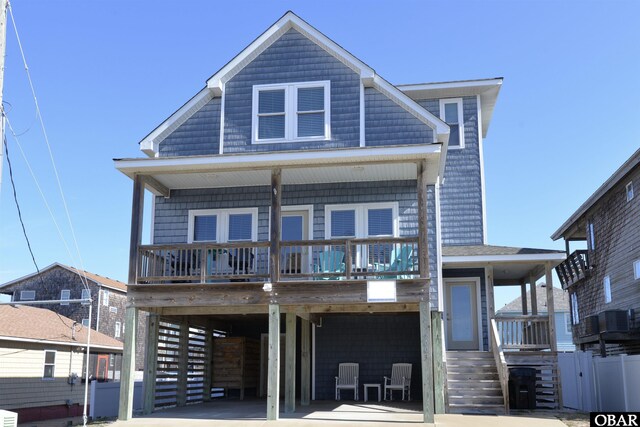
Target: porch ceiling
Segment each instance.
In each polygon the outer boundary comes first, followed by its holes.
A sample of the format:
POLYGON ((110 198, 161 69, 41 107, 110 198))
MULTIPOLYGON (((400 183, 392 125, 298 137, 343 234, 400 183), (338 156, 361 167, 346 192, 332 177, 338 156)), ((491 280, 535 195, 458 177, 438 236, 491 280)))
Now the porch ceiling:
POLYGON ((367 147, 346 149, 259 153, 207 156, 196 156, 173 158, 126 159, 114 159, 116 168, 126 175, 132 178, 137 174, 147 176, 153 179, 147 181, 148 188, 156 194, 163 194, 172 189, 204 188, 269 185, 271 177, 271 168, 282 168, 282 184, 302 184, 416 179, 417 168, 416 161, 427 160, 427 181, 434 184, 441 173, 441 144, 421 144, 419 145, 388 147, 367 147))

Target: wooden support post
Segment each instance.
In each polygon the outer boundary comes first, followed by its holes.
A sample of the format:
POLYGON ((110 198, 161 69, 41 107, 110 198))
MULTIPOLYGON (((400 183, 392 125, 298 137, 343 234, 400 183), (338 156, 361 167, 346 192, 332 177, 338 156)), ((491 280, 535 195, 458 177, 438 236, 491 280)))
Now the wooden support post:
POLYGON ((433 311, 431 313, 431 320, 433 348, 433 374, 435 413, 440 414, 445 413, 445 382, 446 384, 445 371, 443 337, 443 312, 433 311))
POLYGON ((272 286, 276 285, 280 278, 280 250, 281 228, 281 202, 282 198, 281 173, 281 169, 274 169, 271 173, 271 219, 270 242, 270 277, 272 286))
POLYGON ((119 410, 118 418, 124 421, 132 418, 133 408, 135 361, 136 344, 137 316, 138 318, 137 308, 133 307, 127 307, 125 314, 125 336, 122 366, 121 369, 121 382, 120 387, 119 410))
POLYGON ((286 336, 285 352, 285 413, 291 413, 295 412, 295 388, 296 378, 295 374, 296 370, 296 314, 287 312, 286 315, 286 328, 285 332, 286 336))
POLYGON ((269 346, 267 396, 267 420, 279 420, 279 404, 280 386, 279 382, 280 376, 280 308, 278 304, 269 304, 269 333, 268 342, 269 346))
MULTIPOLYGON (((427 212, 427 170, 426 161, 420 161, 417 165, 417 192, 418 214, 418 232, 419 272, 421 278, 430 278, 429 259, 428 223, 427 212)), ((430 283, 426 283, 427 295, 429 295, 430 283)))
POLYGON ((537 292, 534 275, 530 274, 529 280, 530 286, 531 307, 531 311, 532 315, 537 315, 538 313, 537 300, 537 292))
POLYGON ((145 352, 145 367, 143 380, 144 386, 143 414, 147 415, 153 412, 155 408, 156 377, 157 371, 158 346, 159 326, 159 315, 150 312, 147 318, 147 336, 145 352))
POLYGON ((188 372, 188 362, 189 330, 189 326, 186 320, 183 320, 180 324, 179 346, 178 353, 178 372, 176 398, 177 402, 177 406, 185 406, 187 402, 188 372))
POLYGON ((555 311, 553 289, 553 284, 552 267, 550 263, 546 263, 545 268, 545 277, 547 297, 547 307, 549 322, 549 332, 550 348, 551 352, 555 354, 555 364, 557 379, 558 406, 559 410, 563 408, 561 378, 560 368, 557 359, 557 345, 555 323, 555 311))
POLYGON ((300 370, 301 380, 301 393, 300 404, 307 407, 310 403, 311 379, 311 338, 310 321, 306 319, 301 319, 301 366, 300 370))
POLYGON ((420 321, 421 357, 422 383, 423 407, 423 419, 424 423, 434 423, 433 362, 433 358, 431 340, 432 342, 430 304, 428 299, 425 301, 421 301, 419 305, 420 321))
POLYGON ((204 367, 203 376, 204 376, 203 383, 203 401, 207 402, 211 400, 212 377, 213 373, 213 327, 209 324, 205 329, 204 351, 205 351, 204 367))
MULTIPOLYGON (((127 306, 125 316, 125 336, 121 374, 120 392, 118 418, 123 421, 131 419, 133 414, 133 404, 136 342, 137 320, 138 315, 137 308, 131 306, 127 306)), ((143 177, 135 174, 133 187, 131 228, 130 237, 128 283, 130 285, 136 283, 136 279, 138 268, 138 248, 141 243, 142 235, 144 200, 144 182, 143 177)))
POLYGON ((523 282, 521 284, 521 294, 522 310, 522 314, 527 316, 528 312, 527 293, 526 284, 527 283, 523 282))
MULTIPOLYGON (((491 327, 491 321, 495 316, 495 304, 493 270, 493 266, 487 265, 485 268, 485 281, 487 300, 487 328, 490 329, 491 327)), ((489 339, 489 350, 492 350, 492 341, 493 340, 489 339)))

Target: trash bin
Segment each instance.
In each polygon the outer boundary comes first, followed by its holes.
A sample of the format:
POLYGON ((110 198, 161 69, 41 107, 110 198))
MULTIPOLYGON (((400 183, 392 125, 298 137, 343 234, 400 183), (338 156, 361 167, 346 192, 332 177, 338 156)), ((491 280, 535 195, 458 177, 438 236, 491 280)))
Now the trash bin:
POLYGON ((513 368, 509 370, 509 405, 511 409, 536 409, 536 368, 513 368))

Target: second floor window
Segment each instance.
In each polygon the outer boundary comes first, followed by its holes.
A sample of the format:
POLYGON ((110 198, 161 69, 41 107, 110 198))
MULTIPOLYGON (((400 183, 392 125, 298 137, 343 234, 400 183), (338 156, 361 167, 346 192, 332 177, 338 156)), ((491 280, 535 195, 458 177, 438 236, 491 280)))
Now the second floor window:
POLYGON ((579 314, 578 301, 576 293, 572 293, 570 298, 571 306, 572 320, 574 325, 580 324, 579 323, 579 314))
POLYGON ((612 300, 611 291, 611 287, 610 276, 605 276, 603 281, 604 295, 604 299, 605 303, 610 303, 612 300))
POLYGON ((326 81, 314 82, 254 86, 253 95, 253 142, 283 142, 299 140, 324 140, 330 138, 330 82, 326 81))
POLYGON ((627 201, 631 201, 633 199, 634 195, 634 193, 633 182, 629 182, 626 186, 626 199, 627 201))
MULTIPOLYGON (((91 293, 89 289, 83 289, 82 292, 81 299, 90 299, 91 297, 91 293)), ((83 302, 82 305, 87 305, 90 303, 86 302, 83 302)))
MULTIPOLYGON (((65 300, 69 300, 70 298, 70 290, 62 290, 60 299, 64 301, 65 300)), ((69 302, 62 302, 59 304, 64 305, 69 305, 69 302)))
POLYGON ((114 336, 115 338, 119 338, 121 335, 121 322, 115 322, 115 332, 114 336))
POLYGON ((35 300, 36 292, 32 290, 29 290, 25 291, 21 291, 20 294, 20 300, 22 301, 35 300))
POLYGON ((464 148, 464 134, 463 105, 461 98, 453 98, 451 99, 444 99, 440 100, 440 118, 448 124, 450 129, 448 148, 464 148))
POLYGON ((104 306, 109 306, 109 299, 110 295, 109 290, 106 290, 106 289, 102 291, 103 295, 102 304, 104 306))
POLYGON ((258 208, 237 208, 239 209, 213 210, 193 210, 189 212, 189 231, 188 239, 189 243, 198 242, 216 242, 220 243, 238 241, 257 241, 257 224, 258 208))
POLYGON ((593 251, 594 249, 595 251, 595 236, 594 225, 591 221, 587 226, 588 240, 589 238, 588 244, 589 249, 593 251))

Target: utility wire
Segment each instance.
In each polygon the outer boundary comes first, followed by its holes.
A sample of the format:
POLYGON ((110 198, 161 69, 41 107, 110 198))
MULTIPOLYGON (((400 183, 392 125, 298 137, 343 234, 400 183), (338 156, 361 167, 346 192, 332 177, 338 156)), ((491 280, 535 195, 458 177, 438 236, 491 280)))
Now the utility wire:
POLYGON ((69 225, 76 251, 77 252, 82 275, 84 277, 85 285, 88 289, 88 281, 84 267, 75 232, 58 172, 53 155, 47 132, 44 123, 36 94, 33 82, 26 59, 24 51, 18 31, 13 13, 11 4, 8 0, 7 6, 22 59, 32 94, 36 110, 36 114, 39 120, 54 172, 66 215, 69 225))
POLYGON ((13 194, 14 199, 18 214, 19 219, 26 242, 34 265, 39 276, 40 271, 36 261, 27 233, 24 222, 22 216, 15 185, 13 174, 12 166, 9 154, 8 145, 5 136, 3 139, 7 163, 9 171, 10 181, 12 186, 13 194))
POLYGON ((7 8, 10 16, 25 70, 31 90, 36 110, 37 117, 38 117, 53 168, 56 180, 70 228, 83 276, 86 282, 87 280, 82 258, 69 211, 58 172, 53 155, 39 105, 36 94, 35 89, 25 56, 24 51, 18 31, 12 9, 11 3, 8 0, 7 4, 7 8))
MULTIPOLYGON (((13 128, 10 120, 5 111, 3 111, 7 126, 9 131, 12 135, 18 147, 28 169, 46 207, 57 230, 58 234, 64 245, 68 255, 74 264, 76 263, 75 258, 71 251, 53 212, 35 174, 35 173, 23 149, 17 134, 13 128)), ((84 277, 80 276, 85 289, 90 290, 86 276, 85 274, 84 277)))

